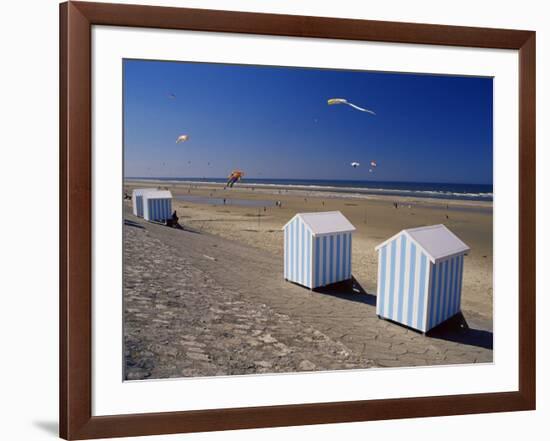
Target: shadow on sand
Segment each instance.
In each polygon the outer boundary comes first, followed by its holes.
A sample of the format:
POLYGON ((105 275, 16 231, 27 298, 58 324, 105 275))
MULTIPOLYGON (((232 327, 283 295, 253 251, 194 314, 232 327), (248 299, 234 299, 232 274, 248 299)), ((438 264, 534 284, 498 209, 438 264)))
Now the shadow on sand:
MULTIPOLYGON (((188 226, 183 226, 180 224, 175 225, 177 226, 169 226, 167 227, 183 231, 190 233, 199 234, 203 234, 199 230, 192 228, 188 226)), ((140 229, 145 229, 145 227, 139 223, 128 219, 124 219, 124 225, 127 226, 134 227, 140 229)))
POLYGON ((493 333, 490 331, 470 328, 463 314, 460 312, 448 320, 429 331, 426 335, 431 338, 440 339, 483 348, 493 350, 493 333))
POLYGON ((141 229, 144 229, 144 227, 138 223, 127 219, 124 219, 124 224, 125 226, 129 226, 141 229))
POLYGON ((314 289, 315 292, 322 294, 369 305, 374 307, 376 304, 376 296, 365 291, 358 281, 354 277, 349 281, 345 281, 314 289))
MULTIPOLYGON (((448 320, 429 331, 426 335, 426 337, 443 340, 474 346, 491 350, 493 349, 493 333, 490 331, 470 328, 463 314, 460 312, 448 320)), ((318 293, 369 305, 375 307, 376 305, 376 296, 365 291, 358 281, 353 277, 351 281, 347 281, 338 283, 315 289, 314 291, 318 293)), ((393 322, 395 325, 407 329, 411 329, 399 323, 393 322)))

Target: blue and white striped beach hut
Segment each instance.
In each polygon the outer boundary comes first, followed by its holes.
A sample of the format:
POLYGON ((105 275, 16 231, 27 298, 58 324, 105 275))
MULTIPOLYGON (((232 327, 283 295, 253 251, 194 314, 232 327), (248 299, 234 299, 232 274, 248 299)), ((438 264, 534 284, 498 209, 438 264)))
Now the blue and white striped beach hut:
POLYGON ((377 316, 400 323, 425 333, 456 314, 460 311, 464 256, 471 249, 442 224, 404 230, 376 247, 379 255, 377 297, 377 316))
POLYGON ((300 213, 295 215, 283 228, 284 232, 284 279, 299 284, 312 289, 351 279, 351 256, 352 234, 355 228, 340 211, 326 212, 300 213))
POLYGON ((143 193, 150 191, 157 191, 153 188, 142 188, 140 189, 134 189, 132 192, 132 196, 133 214, 136 216, 143 217, 143 193))
POLYGON ((170 191, 164 190, 156 190, 152 191, 143 192, 143 216, 145 220, 152 221, 163 221, 170 218, 172 214, 172 195, 170 191))

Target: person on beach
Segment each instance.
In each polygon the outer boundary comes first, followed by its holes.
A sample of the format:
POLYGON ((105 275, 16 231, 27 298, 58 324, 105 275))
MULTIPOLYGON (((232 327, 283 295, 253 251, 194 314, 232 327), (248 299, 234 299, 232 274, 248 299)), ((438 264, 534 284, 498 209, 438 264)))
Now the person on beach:
POLYGON ((183 229, 179 222, 178 223, 179 217, 177 216, 177 212, 175 209, 170 218, 166 220, 166 225, 178 229, 183 229))

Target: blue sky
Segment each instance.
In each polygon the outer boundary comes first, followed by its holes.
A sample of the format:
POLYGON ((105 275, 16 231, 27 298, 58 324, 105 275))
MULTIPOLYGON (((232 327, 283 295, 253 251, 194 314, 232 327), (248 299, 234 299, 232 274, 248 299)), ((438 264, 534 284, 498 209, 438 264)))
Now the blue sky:
POLYGON ((493 137, 493 84, 490 78, 381 73, 372 72, 131 60, 124 60, 124 127, 125 177, 226 177, 233 168, 242 169, 248 178, 326 179, 466 183, 492 183, 493 137), (327 106, 328 98, 345 98, 358 105, 374 110, 376 117, 342 105, 327 106), (376 159, 378 166, 375 173, 368 173, 368 162, 376 159), (176 144, 176 138, 183 133, 189 135, 188 142, 176 144), (353 160, 362 165, 355 170, 349 166, 353 160))

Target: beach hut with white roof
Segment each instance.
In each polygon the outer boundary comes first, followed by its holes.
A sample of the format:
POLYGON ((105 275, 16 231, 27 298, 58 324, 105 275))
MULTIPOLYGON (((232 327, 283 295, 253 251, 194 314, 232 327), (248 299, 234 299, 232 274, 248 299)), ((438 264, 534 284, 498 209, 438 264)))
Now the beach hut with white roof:
POLYGON ((154 191, 157 189, 151 188, 142 188, 138 189, 134 189, 132 192, 132 198, 133 214, 139 217, 143 217, 143 194, 148 191, 154 191))
POLYGON ((284 279, 312 289, 351 279, 351 257, 352 235, 355 228, 341 212, 337 211, 327 212, 297 213, 283 228, 284 234, 284 279))
POLYGON ((471 249, 444 225, 436 225, 403 230, 375 248, 379 253, 377 299, 377 316, 400 323, 425 333, 456 314, 460 311, 464 257, 471 249))
POLYGON ((142 197, 143 199, 143 216, 145 220, 152 221, 164 221, 170 218, 172 214, 172 195, 170 191, 166 190, 151 190, 143 193, 142 197))

